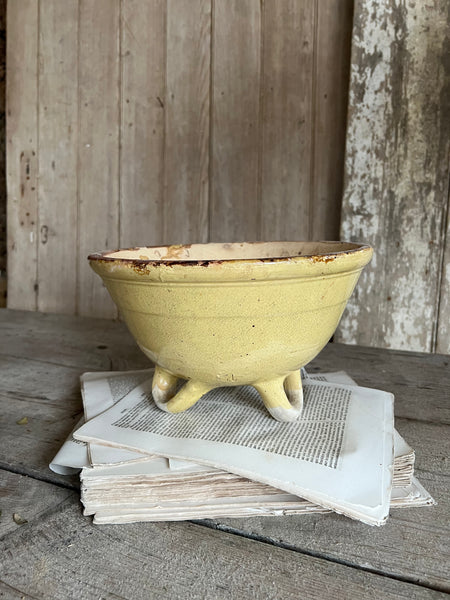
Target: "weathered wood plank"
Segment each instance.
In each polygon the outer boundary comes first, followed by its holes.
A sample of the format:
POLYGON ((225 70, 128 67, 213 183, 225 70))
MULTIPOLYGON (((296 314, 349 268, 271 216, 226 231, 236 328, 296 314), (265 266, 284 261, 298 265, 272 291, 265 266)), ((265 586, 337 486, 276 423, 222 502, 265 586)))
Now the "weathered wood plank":
POLYGON ((212 161, 210 211, 210 241, 248 241, 258 239, 260 234, 258 196, 259 192, 260 88, 261 13, 259 0, 215 0, 213 14, 212 87, 213 91, 211 157, 212 161))
POLYGON ((397 419, 396 424, 400 432, 416 451, 416 471, 421 482, 437 501, 437 506, 405 509, 393 509, 386 525, 380 528, 371 528, 333 514, 321 515, 293 516, 288 519, 262 518, 215 520, 226 530, 230 528, 234 531, 252 535, 335 560, 344 562, 450 592, 448 565, 450 560, 450 548, 448 544, 450 533, 449 517, 450 513, 450 464, 448 460, 450 448, 449 426, 419 423, 397 419))
POLYGON ((53 407, 65 407, 68 401, 73 402, 79 407, 80 395, 79 379, 80 369, 76 367, 67 367, 44 361, 36 361, 24 358, 18 358, 0 354, 0 371, 2 375, 0 382, 0 394, 11 395, 11 401, 16 403, 19 399, 32 400, 43 403, 49 407, 49 413, 53 407))
POLYGON ((210 83, 211 5, 211 0, 192 0, 187 3, 183 0, 167 0, 167 59, 165 106, 165 156, 164 243, 206 242, 208 238, 208 199, 210 83))
POLYGON ((6 394, 0 391, 0 408, 2 416, 1 430, 1 445, 0 468, 9 470, 40 479, 61 484, 68 487, 79 487, 79 476, 65 476, 54 473, 48 468, 50 463, 82 415, 82 405, 81 396, 76 404, 71 398, 61 397, 59 407, 54 403, 37 402, 35 398, 30 400, 18 394, 6 394), (22 425, 18 423, 23 417, 27 417, 27 423, 22 425))
POLYGON ((420 587, 286 550, 188 523, 166 524, 143 523, 122 526, 94 527, 88 519, 80 518, 78 503, 69 499, 59 510, 38 520, 32 527, 23 528, 3 539, 1 543, 5 583, 38 597, 77 598, 95 598, 106 595, 118 598, 231 598, 244 597, 267 598, 297 598, 301 596, 323 599, 340 597, 365 598, 438 598, 444 595, 420 587), (23 563, 29 563, 29 568, 23 569, 23 563))
POLYGON ((8 284, 7 303, 10 307, 36 311, 37 299, 38 179, 37 149, 38 143, 38 0, 24 0, 20 2, 9 1, 7 11, 7 182, 8 191, 7 212, 7 256, 8 284))
MULTIPOLYGON (((380 529, 372 529, 336 515, 325 516, 291 517, 287 519, 250 519, 214 521, 220 527, 232 527, 242 534, 260 536, 276 544, 280 542, 301 552, 313 553, 323 557, 413 581, 440 589, 448 589, 449 581, 445 569, 448 559, 448 525, 450 466, 450 438, 447 425, 417 420, 433 417, 437 421, 448 405, 448 357, 354 347, 331 344, 309 368, 345 368, 359 383, 379 385, 382 379, 385 388, 397 393, 396 412, 406 413, 407 419, 397 419, 397 428, 416 450, 418 476, 438 501, 438 507, 394 511, 386 526, 380 529), (427 396, 418 388, 423 381, 427 396)), ((112 336, 101 338, 120 346, 121 340, 114 331, 123 332, 123 324, 91 319, 46 315, 4 310, 0 312, 0 323, 4 329, 8 326, 10 340, 18 339, 15 349, 20 353, 20 342, 24 344, 24 354, 39 356, 39 339, 53 340, 53 359, 57 360, 58 352, 70 339, 69 350, 61 352, 66 367, 21 358, 5 357, 2 372, 0 395, 0 410, 3 422, 1 435, 2 467, 72 487, 76 486, 76 478, 67 478, 51 473, 47 465, 77 420, 81 407, 77 379, 78 369, 82 370, 82 358, 91 342, 83 346, 82 335, 95 340, 100 330, 112 336), (28 416, 28 423, 22 426, 16 422, 24 416, 28 416), (44 335, 46 327, 51 334, 44 335), (75 367, 68 366, 72 360, 75 367)))
POLYGON ((449 26, 448 2, 444 0, 404 3, 394 0, 383 2, 358 0, 355 5, 344 199, 341 235, 343 239, 359 239, 371 243, 375 249, 375 258, 365 271, 346 312, 337 335, 338 341, 395 348, 428 351, 435 350, 435 326, 437 321, 446 209, 448 198, 450 127, 450 106, 447 99, 450 79, 447 64, 448 60, 449 26))
POLYGON ((310 187, 312 151, 312 89, 314 57, 314 30, 316 2, 282 1, 270 0, 263 5, 263 32, 261 147, 261 240, 310 239, 310 187))
POLYGON ((78 233, 78 314, 113 318, 118 313, 99 277, 91 271, 86 258, 90 252, 117 248, 119 244, 119 141, 120 125, 119 89, 120 67, 119 56, 120 36, 120 0, 80 0, 79 17, 79 160, 78 183, 79 192, 78 233))
POLYGON ((450 424, 450 406, 448 400, 450 396, 450 361, 448 356, 386 350, 338 344, 329 344, 307 368, 313 372, 316 366, 325 371, 346 370, 360 385, 388 391, 395 395, 395 414, 399 417, 450 424))
POLYGON ((139 0, 124 0, 122 4, 121 27, 121 86, 121 145, 120 168, 120 247, 130 247, 161 244, 163 239, 162 223, 163 207, 165 70, 165 22, 166 2, 162 0, 143 2, 139 0))
POLYGON ((13 519, 13 514, 18 514, 30 524, 44 513, 55 508, 62 502, 74 494, 73 492, 32 478, 1 470, 0 475, 0 505, 1 509, 0 526, 0 538, 20 527, 13 519))
POLYGON ((7 205, 6 162, 6 142, 7 138, 6 131, 6 55, 7 39, 6 41, 7 0, 0 1, 0 102, 0 160, 2 167, 0 170, 0 307, 6 308, 6 295, 7 279, 6 275, 7 261, 7 216, 6 211, 7 205))
POLYGON ((0 310, 0 324, 2 331, 2 354, 22 359, 35 359, 40 362, 77 368, 81 372, 85 370, 114 370, 146 368, 151 364, 136 345, 123 323, 83 317, 56 315, 18 311, 0 310))
MULTIPOLYGON (((445 242, 443 258, 439 308, 436 347, 436 352, 450 354, 450 216, 450 192, 448 192, 447 221, 447 229, 445 233, 445 242)), ((445 97, 450 98, 450 93, 445 97)))
POLYGON ((327 240, 339 239, 339 229, 342 197, 349 75, 352 26, 353 0, 321 0, 317 3, 317 30, 315 48, 315 70, 313 75, 314 95, 314 120, 312 128, 313 141, 312 146, 313 161, 311 203, 311 224, 310 239, 327 240))
MULTIPOLYGON (((448 433, 448 426, 423 423, 401 419, 396 421, 399 430, 417 451, 417 470, 421 480, 438 501, 438 507, 393 511, 387 525, 380 529, 373 529, 336 515, 324 517, 306 516, 291 517, 284 519, 275 518, 220 520, 214 521, 221 526, 231 527, 242 532, 267 538, 277 543, 281 542, 304 551, 313 551, 327 557, 398 576, 411 578, 415 581, 441 587, 449 583, 444 571, 449 557, 446 541, 450 533, 448 515, 450 500, 448 485, 450 478, 450 465, 447 460, 450 453, 450 437, 448 433), (330 539, 340 539, 339 545, 330 547, 330 539), (395 561, 391 560, 395 549, 395 561)), ((2 404, 0 394, 0 409, 5 416, 7 425, 2 438, 5 442, 5 466, 45 478, 50 481, 74 484, 73 478, 69 480, 48 471, 47 466, 74 422, 66 411, 66 404, 56 411, 52 405, 45 406, 23 401, 16 406, 10 403, 2 404), (24 410, 29 417, 27 428, 17 425, 16 420, 23 416, 24 410), (66 430, 62 436, 57 432, 62 428, 66 430)))
POLYGON ((58 312, 74 314, 76 310, 77 282, 76 272, 77 238, 77 160, 78 112, 78 0, 70 0, 62 3, 58 0, 40 2, 39 29, 39 219, 40 227, 38 249, 38 310, 46 312, 58 312))
MULTIPOLYGON (((123 324, 102 320, 65 316, 36 314, 18 311, 0 310, 0 325, 2 329, 2 340, 9 356, 32 359, 79 368, 80 372, 84 370, 113 370, 147 368, 150 363, 137 347, 123 324)), ((450 361, 448 356, 386 350, 374 348, 365 348, 339 344, 329 344, 307 368, 312 371, 317 368, 329 371, 344 369, 361 385, 391 391, 396 397, 396 414, 401 417, 446 423, 450 423, 450 409, 448 401, 450 393, 450 361)))
POLYGON ((0 581, 0 597, 9 600, 35 600, 35 596, 30 595, 26 594, 12 586, 0 581))

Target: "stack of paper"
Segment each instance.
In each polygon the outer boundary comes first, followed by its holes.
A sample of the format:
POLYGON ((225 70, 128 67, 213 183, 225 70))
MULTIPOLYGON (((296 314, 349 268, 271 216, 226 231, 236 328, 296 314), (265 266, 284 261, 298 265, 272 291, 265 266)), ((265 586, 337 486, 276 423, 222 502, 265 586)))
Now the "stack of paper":
POLYGON ((88 373, 81 378, 86 422, 64 446, 51 465, 54 470, 81 467, 81 497, 87 514, 94 514, 94 523, 105 523, 292 514, 336 511, 370 524, 381 525, 388 517, 389 507, 433 504, 433 500, 414 477, 414 452, 393 428, 393 397, 387 393, 358 387, 344 372, 304 377, 305 410, 297 423, 278 423, 266 414, 256 391, 252 387, 228 388, 212 391, 187 412, 176 415, 164 413, 154 406, 151 397, 152 370, 121 373, 88 373))

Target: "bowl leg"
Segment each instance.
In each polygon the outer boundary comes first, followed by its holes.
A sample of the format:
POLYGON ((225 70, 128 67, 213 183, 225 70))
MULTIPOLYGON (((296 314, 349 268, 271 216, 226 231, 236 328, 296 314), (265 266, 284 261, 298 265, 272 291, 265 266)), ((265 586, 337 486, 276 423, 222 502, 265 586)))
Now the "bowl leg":
POLYGON ((303 393, 301 375, 301 370, 296 370, 288 375, 284 381, 284 388, 287 396, 293 407, 301 412, 303 408, 303 393))
POLYGON ((290 374, 286 377, 277 378, 269 381, 259 382, 253 385, 260 394, 266 407, 269 412, 276 420, 285 422, 294 421, 301 415, 303 404, 303 394, 300 373, 301 372, 297 371, 290 374))
POLYGON ((166 406, 168 402, 175 394, 178 378, 167 371, 156 365, 152 383, 152 394, 155 404, 161 409, 166 411, 167 410, 166 406))
POLYGON ((156 366, 152 384, 152 395, 156 405, 165 412, 176 413, 184 411, 192 406, 205 394, 211 390, 214 386, 208 385, 201 382, 191 380, 185 383, 181 389, 176 393, 177 378, 173 375, 160 367, 156 366))

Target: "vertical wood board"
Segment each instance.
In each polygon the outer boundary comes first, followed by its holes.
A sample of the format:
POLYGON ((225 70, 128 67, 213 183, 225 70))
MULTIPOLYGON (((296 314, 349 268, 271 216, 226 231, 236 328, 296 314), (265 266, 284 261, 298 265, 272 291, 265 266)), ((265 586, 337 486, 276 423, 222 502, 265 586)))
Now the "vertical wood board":
POLYGON ((312 130, 313 140, 311 146, 313 165, 311 179, 310 239, 321 240, 332 240, 339 239, 339 228, 343 187, 343 182, 346 127, 352 27, 353 0, 320 0, 317 4, 317 27, 315 68, 312 79, 314 87, 313 96, 314 107, 313 111, 314 119, 312 130))
POLYGON ((165 64, 165 20, 166 4, 164 0, 145 2, 141 0, 122 0, 121 85, 121 144, 120 169, 120 247, 127 247, 159 244, 163 242, 162 220, 163 208, 164 144, 165 64))
POLYGON ((38 219, 38 110, 38 0, 23 0, 19 2, 9 2, 7 10, 7 53, 8 57, 7 72, 7 180, 8 196, 7 209, 8 229, 7 234, 8 306, 19 309, 36 310, 37 304, 37 241, 38 219))
POLYGON ((261 23, 260 0, 214 0, 212 63, 212 132, 211 149, 212 173, 210 207, 210 241, 249 241, 259 239, 260 232, 259 195, 260 93, 261 23))
POLYGON ((209 96, 211 15, 211 4, 209 0, 190 0, 189 4, 182 0, 167 0, 166 92, 165 101, 165 185, 164 208, 164 242, 171 243, 207 242, 208 236, 208 216, 209 126, 210 100, 209 96))
POLYGON ((352 64, 342 228, 342 238, 370 242, 375 250, 374 261, 365 271, 344 315, 337 337, 341 342, 423 351, 434 351, 444 240, 443 235, 448 193, 450 118, 447 101, 442 100, 449 79, 444 67, 446 42, 449 29, 448 3, 443 0, 429 0, 425 3, 405 3, 395 0, 380 4, 374 0, 358 0, 355 5, 352 64))
POLYGON ((326 223, 327 230, 336 230, 340 155, 342 151, 343 98, 346 42, 340 39, 349 10, 339 10, 335 0, 266 0, 70 0, 66 3, 49 0, 10 0, 10 19, 16 14, 16 36, 8 36, 10 79, 8 86, 11 111, 8 162, 15 167, 9 176, 11 209, 8 214, 10 243, 9 306, 111 317, 117 313, 98 277, 90 271, 86 258, 91 251, 142 244, 179 243, 316 237, 321 230, 318 221, 326 223), (25 146, 22 169, 24 197, 20 196, 20 146, 25 146), (37 254, 38 219, 43 227, 37 254), (42 47, 38 74, 38 39, 42 47), (37 271, 42 286, 37 298, 37 271), (37 197, 37 175, 42 185, 37 197))
POLYGON ((317 2, 308 2, 267 0, 263 8, 263 50, 261 144, 261 240, 295 240, 308 239, 310 234, 310 219, 311 189, 310 182, 312 154, 311 147, 313 97, 313 75, 315 44, 315 21, 317 2))
MULTIPOLYGON (((450 164, 449 148, 450 92, 450 27, 448 27, 446 36, 443 43, 442 50, 442 75, 443 81, 440 96, 440 110, 446 122, 439 134, 439 145, 442 156, 443 179, 442 184, 443 195, 447 197, 447 205, 445 218, 443 221, 443 237, 445 237, 445 242, 443 253, 442 269, 440 287, 438 322, 436 341, 436 352, 446 354, 450 354, 450 176, 449 172, 445 173, 445 156, 447 153, 447 159, 450 164), (447 187, 445 184, 445 179, 447 182, 447 187)), ((450 5, 448 9, 450 11, 450 5)))
MULTIPOLYGON (((436 352, 443 354, 450 354, 450 221, 449 217, 450 209, 450 204, 447 208, 447 225, 445 237, 445 244, 442 269, 442 273, 440 293, 440 298, 437 333, 436 346, 436 352)), ((447 97, 450 99, 450 90, 447 97)))
POLYGON ((90 270, 87 259, 89 253, 119 247, 119 108, 120 0, 80 0, 79 31, 79 159, 78 266, 78 314, 85 315, 115 317, 117 311, 99 277, 90 270))
POLYGON ((77 242, 77 161, 78 121, 78 0, 69 0, 62 3, 58 0, 48 0, 40 2, 39 61, 39 222, 38 263, 38 311, 74 313, 76 309, 77 286, 76 271, 77 242))

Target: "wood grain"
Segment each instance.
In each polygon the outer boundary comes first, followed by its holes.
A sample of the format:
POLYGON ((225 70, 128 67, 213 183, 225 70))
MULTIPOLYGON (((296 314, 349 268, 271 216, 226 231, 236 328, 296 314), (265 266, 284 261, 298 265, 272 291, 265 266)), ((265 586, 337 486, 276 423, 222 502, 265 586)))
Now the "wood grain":
MULTIPOLYGON (((15 357, 20 360, 29 359, 36 360, 40 362, 87 370, 113 370, 147 368, 151 363, 139 349, 124 324, 112 321, 78 317, 66 315, 62 316, 22 311, 0 311, 0 326, 2 330, 2 339, 10 357, 15 357)), ((5 349, 1 354, 5 357, 5 349)))
POLYGON ((338 344, 334 343, 328 345, 306 369, 313 372, 317 366, 322 370, 331 371, 340 369, 345 370, 362 386, 389 391, 395 395, 395 414, 400 417, 440 423, 450 424, 450 406, 448 400, 450 396, 450 360, 448 356, 396 351, 382 351, 381 349, 338 344))
POLYGON ((18 514, 29 523, 38 518, 46 512, 55 508, 62 502, 74 494, 72 491, 62 488, 54 486, 50 486, 46 483, 35 479, 6 471, 0 469, 0 503, 1 507, 0 532, 0 538, 11 532, 16 531, 21 525, 16 524, 13 518, 13 514, 18 514))
POLYGON ((339 239, 339 230, 343 185, 344 162, 350 62, 352 28, 353 0, 319 0, 317 6, 314 72, 312 76, 313 86, 313 113, 311 153, 313 162, 311 180, 310 239, 321 240, 332 240, 339 239))
POLYGON ((344 120, 343 99, 348 59, 342 37, 349 27, 350 12, 338 9, 335 0, 307 2, 300 0, 191 0, 68 0, 66 12, 62 2, 30 0, 11 2, 9 48, 9 188, 9 306, 114 318, 117 313, 99 278, 92 274, 85 258, 90 252, 120 246, 147 244, 309 237, 320 230, 319 220, 328 231, 337 231, 340 143, 344 120), (38 272, 43 276, 38 300, 38 272), (40 42, 40 73, 37 67, 40 42), (38 196, 37 175, 42 187, 38 196))
POLYGON ((211 157, 212 161, 210 211, 210 241, 249 241, 259 239, 260 234, 258 197, 259 191, 260 94, 261 60, 261 12, 259 0, 215 0, 213 15, 212 78, 212 124, 211 157))
POLYGON ((344 597, 361 598, 436 598, 444 596, 424 588, 272 546, 189 523, 142 523, 122 526, 94 527, 88 519, 80 517, 80 510, 75 500, 69 500, 58 509, 34 522, 33 527, 23 528, 0 543, 3 558, 4 582, 39 597, 71 598, 82 597, 87 599, 108 596, 119 598, 243 598, 297 598, 301 595, 313 599, 344 597), (33 561, 27 570, 21 567, 31 554, 33 561))
MULTIPOLYGON (((46 315, 21 311, 0 311, 0 325, 7 355, 3 353, 3 358, 14 358, 19 361, 38 361, 44 368, 47 363, 78 369, 79 374, 84 370, 112 370, 146 368, 151 364, 138 348, 123 324, 102 320, 69 316, 46 315)), ((450 424, 450 416, 448 399, 450 395, 450 361, 448 356, 358 347, 334 343, 328 345, 307 367, 312 373, 319 369, 324 371, 345 370, 361 385, 391 391, 396 396, 396 413, 399 417, 450 424)), ((4 369, 4 384, 14 385, 14 376, 8 377, 7 372, 20 374, 20 365, 14 370, 12 366, 4 369)), ((33 379, 39 379, 41 375, 33 376, 32 366, 23 362, 23 369, 29 373, 30 391, 33 385, 33 379)))
POLYGON ((7 10, 7 143, 7 184, 8 190, 7 213, 7 258, 8 284, 7 305, 18 309, 37 310, 37 288, 38 190, 38 46, 38 0, 24 0, 20 2, 9 2, 7 10))
POLYGON ((120 0, 80 0, 79 9, 79 164, 78 253, 78 314, 111 317, 117 316, 117 311, 99 277, 91 271, 86 259, 89 253, 119 247, 119 80, 120 0))
POLYGON ((211 0, 167 0, 166 92, 165 97, 165 151, 164 242, 177 244, 208 241, 208 180, 209 160, 210 64, 211 0))
POLYGON ((437 506, 424 508, 392 509, 386 525, 380 528, 369 528, 358 523, 350 524, 336 514, 326 515, 294 516, 288 519, 268 518, 255 518, 219 520, 224 529, 279 543, 350 564, 362 565, 371 570, 425 585, 450 593, 448 570, 450 551, 447 541, 450 535, 449 517, 450 501, 449 487, 450 477, 448 425, 426 424, 397 419, 396 424, 400 432, 416 451, 416 473, 421 482, 437 501, 437 506))
POLYGON ((160 244, 163 240, 162 222, 163 208, 165 82, 165 33, 166 3, 162 0, 143 2, 139 0, 122 0, 121 43, 121 145, 120 168, 120 247, 131 247, 160 244))
POLYGON ((28 594, 25 594, 21 591, 17 589, 12 586, 0 581, 0 597, 5 598, 9 600, 35 600, 35 596, 32 596, 28 594))
MULTIPOLYGON (((45 576, 55 582, 57 597, 66 597, 66 585, 79 594, 76 585, 98 585, 100 589, 125 597, 137 597, 134 589, 109 587, 105 575, 123 567, 113 564, 114 556, 126 557, 126 569, 146 564, 148 550, 159 567, 152 566, 144 572, 156 586, 165 576, 164 565, 177 576, 166 590, 169 597, 181 586, 191 589, 186 573, 195 580, 208 572, 208 583, 217 581, 221 587, 213 589, 213 595, 227 592, 229 597, 242 597, 245 571, 247 585, 253 569, 262 571, 277 581, 273 597, 280 597, 281 590, 289 594, 304 588, 310 597, 315 597, 309 586, 316 577, 317 597, 346 597, 342 588, 332 586, 332 577, 340 581, 336 585, 355 585, 354 576, 362 578, 356 588, 350 588, 352 597, 364 594, 380 597, 399 596, 442 597, 429 589, 450 591, 448 565, 450 452, 448 400, 450 387, 449 357, 398 351, 330 344, 308 368, 313 372, 317 369, 345 369, 361 384, 393 391, 396 396, 396 427, 416 451, 416 468, 420 480, 438 501, 437 507, 394 510, 387 525, 379 529, 370 528, 337 515, 240 519, 207 521, 193 530, 186 524, 150 524, 120 527, 92 527, 89 520, 81 519, 77 500, 32 522, 28 530, 22 528, 6 536, 7 549, 16 548, 11 556, 6 552, 10 577, 5 583, 31 594, 32 578, 26 570, 9 568, 12 564, 22 564, 26 556, 40 557, 52 549, 52 566, 45 576), (84 572, 78 584, 70 579, 65 584, 63 577, 66 552, 61 541, 68 530, 73 532, 71 563, 77 572, 84 572), (231 538, 220 531, 203 532, 205 525, 235 533, 231 538), (291 562, 294 556, 307 561, 300 564, 291 562), (50 537, 42 548, 39 544, 44 535, 50 537), (243 573, 232 577, 228 574, 240 569, 243 573), (248 536, 264 541, 250 543, 248 536), (192 553, 192 547, 201 548, 200 553, 192 553), (146 550, 136 541, 139 535, 146 550), (376 587, 395 584, 398 588, 376 587), (228 547, 228 538, 237 543, 228 547), (86 571, 86 560, 93 567, 86 571), (101 570, 95 560, 103 561, 101 570), (222 575, 216 575, 217 564, 222 575), (271 547, 281 544, 285 549, 271 547)), ((148 365, 133 363, 141 356, 122 324, 103 320, 6 310, 0 310, 0 325, 5 334, 7 353, 2 355, 0 365, 1 467, 73 489, 77 484, 75 477, 67 478, 48 471, 48 464, 79 417, 81 406, 77 375, 87 368, 107 369, 110 359, 114 368, 128 368, 148 365), (123 353, 133 364, 114 365, 123 353), (24 416, 29 417, 26 426, 16 423, 24 416)), ((253 595, 265 597, 266 588, 252 588, 253 595)), ((207 591, 200 587, 196 597, 207 597, 207 591)), ((129 575, 121 581, 130 582, 129 575)))
POLYGON ((343 239, 359 239, 371 243, 375 249, 375 258, 364 273, 342 321, 337 337, 338 341, 411 350, 434 351, 444 242, 445 221, 448 198, 450 119, 448 97, 449 74, 447 69, 449 20, 448 3, 443 0, 404 4, 394 0, 384 3, 357 0, 355 7, 344 200, 341 234, 343 239))
MULTIPOLYGON (((70 411, 70 406, 65 407, 61 405, 56 407, 50 403, 46 407, 44 402, 29 401, 20 399, 20 395, 0 393, 0 409, 2 413, 2 452, 0 460, 0 468, 62 485, 74 489, 80 485, 78 476, 66 476, 55 473, 49 469, 49 465, 68 436, 82 416, 81 397, 77 404, 77 408, 70 411), (28 420, 27 425, 18 425, 17 421, 26 416, 28 420)), ((66 401, 63 395, 60 402, 66 401)))
POLYGON ((62 3, 57 0, 40 2, 39 54, 39 217, 38 270, 39 280, 38 307, 39 311, 74 313, 76 309, 77 282, 75 266, 77 253, 77 163, 78 115, 78 0, 72 0, 62 3))
MULTIPOLYGON (((446 214, 447 226, 445 233, 445 242, 443 256, 442 273, 440 285, 439 310, 437 330, 436 351, 445 354, 450 354, 450 216, 450 190, 448 193, 448 202, 446 214)), ((450 99, 450 92, 446 97, 450 99)))
POLYGON ((316 2, 283 1, 269 0, 263 4, 263 51, 261 141, 261 225, 261 240, 294 240, 310 238, 311 182, 312 145, 311 141, 313 113, 313 76, 315 45, 315 22, 316 2))

